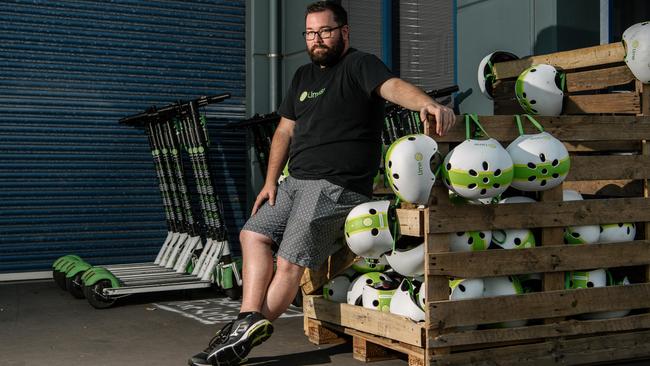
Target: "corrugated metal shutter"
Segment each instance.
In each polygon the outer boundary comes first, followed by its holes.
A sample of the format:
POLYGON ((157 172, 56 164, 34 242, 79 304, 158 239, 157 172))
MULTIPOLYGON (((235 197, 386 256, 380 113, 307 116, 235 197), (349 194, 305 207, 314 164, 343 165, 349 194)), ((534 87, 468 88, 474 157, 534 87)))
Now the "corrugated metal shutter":
POLYGON ((163 209, 146 137, 142 131, 118 125, 119 118, 139 112, 152 105, 162 106, 179 99, 188 100, 199 96, 230 92, 234 98, 206 110, 212 134, 212 166, 220 196, 224 202, 231 242, 238 253, 237 230, 243 223, 245 208, 245 138, 242 132, 224 129, 226 123, 245 118, 245 1, 141 1, 137 0, 87 1, 0 1, 0 194, 0 272, 47 270, 54 259, 67 253, 77 253, 95 264, 131 262, 152 260, 166 234, 163 209))
POLYGON ((382 54, 382 33, 381 24, 382 20, 381 7, 381 2, 377 0, 343 0, 341 3, 348 13, 348 19, 351 31, 351 46, 358 49, 375 55, 381 58, 382 54))

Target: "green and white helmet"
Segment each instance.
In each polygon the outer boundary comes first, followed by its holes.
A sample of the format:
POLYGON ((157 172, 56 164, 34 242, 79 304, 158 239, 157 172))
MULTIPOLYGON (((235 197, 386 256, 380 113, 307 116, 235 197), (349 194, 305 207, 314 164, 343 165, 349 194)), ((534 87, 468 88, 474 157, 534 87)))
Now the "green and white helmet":
POLYGON ((340 303, 346 303, 347 299, 347 291, 351 283, 350 278, 344 275, 340 275, 331 279, 328 283, 323 286, 323 297, 329 300, 340 303))
POLYGON ((363 287, 362 298, 362 306, 365 308, 382 311, 383 312, 390 312, 390 306, 392 298, 396 291, 396 288, 392 286, 383 286, 383 284, 378 284, 374 286, 367 285, 363 287))
POLYGON ((625 50, 625 62, 635 77, 643 83, 650 83, 650 22, 646 22, 634 24, 624 31, 622 39, 625 50))
POLYGON ((483 140, 468 139, 449 152, 445 158, 442 169, 445 183, 448 188, 459 195, 469 199, 476 199, 496 197, 503 192, 510 186, 513 176, 513 166, 512 159, 503 147, 494 139, 483 140))
MULTIPOLYGON (((625 310, 611 311, 599 312, 584 314, 580 317, 583 319, 590 320, 609 319, 623 317, 629 314, 632 311, 629 309, 623 309, 625 310)), ((630 281, 626 275, 623 279, 615 280, 612 274, 609 270, 606 270, 607 280, 607 286, 623 286, 630 285, 630 281)))
POLYGON ((372 286, 376 285, 385 281, 390 281, 390 278, 383 274, 378 272, 369 272, 361 275, 351 282, 347 292, 347 303, 353 305, 361 305, 361 298, 363 294, 363 288, 368 285, 372 286))
POLYGON ((388 263, 385 258, 385 256, 380 256, 379 261, 371 260, 366 260, 365 258, 361 258, 355 261, 351 266, 354 271, 358 273, 378 272, 382 272, 385 270, 388 263))
POLYGON ((487 249, 492 239, 492 231, 470 231, 468 232, 460 232, 448 234, 449 238, 451 252, 455 252, 478 251, 487 249))
POLYGON ((472 279, 454 279, 449 281, 450 293, 449 300, 455 300, 474 299, 483 297, 484 289, 484 283, 483 279, 479 278, 472 279))
MULTIPOLYGON (((524 294, 523 288, 519 280, 516 276, 500 276, 498 277, 488 277, 483 279, 484 283, 484 291, 483 296, 488 297, 512 295, 524 294)), ((523 326, 528 322, 525 320, 514 320, 516 321, 511 321, 494 324, 492 326, 500 328, 506 328, 523 326)))
POLYGON ((380 201, 372 201, 361 204, 352 209, 349 213, 346 219, 344 228, 346 241, 351 251, 359 256, 371 259, 379 259, 381 255, 391 250, 394 242, 399 235, 399 225, 397 219, 396 212, 387 199, 380 201))
POLYGON ((388 263, 393 270, 403 276, 411 278, 421 276, 424 274, 424 242, 416 247, 405 250, 395 250, 390 253, 385 255, 385 257, 388 263))
POLYGON ((600 232, 599 243, 613 243, 617 242, 634 241, 636 234, 636 227, 635 223, 618 223, 616 224, 606 224, 600 225, 600 232))
MULTIPOLYGON (((492 243, 503 249, 517 249, 534 248, 536 244, 536 240, 532 231, 528 229, 507 229, 503 230, 492 230, 492 243)), ((526 203, 535 202, 534 199, 522 196, 514 196, 503 199, 498 203, 503 204, 526 203)))
POLYGON ((478 84, 481 92, 489 99, 493 99, 493 85, 495 81, 494 64, 500 62, 504 62, 518 59, 518 57, 512 53, 501 51, 495 51, 485 56, 478 65, 478 84))
POLYGON ((282 183, 284 180, 290 176, 289 169, 289 162, 287 161, 284 168, 281 173, 281 174, 278 178, 278 184, 282 183))
POLYGON ((605 287, 607 282, 607 277, 605 269, 595 269, 597 270, 585 271, 581 271, 565 272, 565 289, 581 289, 599 287, 605 287))
POLYGON ((517 79, 515 86, 515 92, 517 100, 525 112, 532 115, 557 116, 561 114, 564 96, 562 83, 563 74, 557 71, 555 67, 547 64, 538 64, 530 67, 522 72, 517 79))
MULTIPOLYGON (((598 242, 600 237, 600 225, 582 225, 580 226, 572 226, 564 229, 564 240, 566 244, 593 244, 598 242)), ((579 201, 584 199, 578 191, 565 189, 563 192, 563 201, 579 201)))
POLYGON ((516 116, 521 135, 514 140, 506 149, 513 161, 514 171, 514 177, 511 186, 522 191, 544 191, 555 187, 564 181, 570 169, 570 161, 569 154, 563 143, 548 133, 543 131, 542 127, 530 116, 526 115, 542 132, 535 134, 524 134, 520 122, 519 116, 516 116))
POLYGON ((419 204, 423 205, 428 203, 432 187, 435 181, 435 171, 440 163, 437 143, 430 137, 424 134, 412 134, 397 139, 388 149, 385 160, 387 177, 390 185, 395 194, 403 201, 410 203, 419 204))
POLYGON ((425 317, 425 312, 418 302, 418 287, 411 280, 404 278, 395 292, 390 303, 390 313, 407 317, 416 322, 424 321, 425 317))

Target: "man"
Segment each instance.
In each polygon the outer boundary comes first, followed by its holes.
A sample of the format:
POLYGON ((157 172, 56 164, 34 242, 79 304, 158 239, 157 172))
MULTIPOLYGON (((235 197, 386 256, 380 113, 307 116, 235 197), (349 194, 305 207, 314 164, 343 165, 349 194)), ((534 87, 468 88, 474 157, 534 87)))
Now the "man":
POLYGON ((292 302, 299 288, 299 282, 306 267, 318 268, 333 251, 335 239, 343 235, 343 227, 346 215, 355 206, 369 200, 372 193, 372 182, 380 162, 384 99, 419 112, 423 120, 435 116, 436 132, 442 136, 455 122, 454 111, 436 103, 418 88, 393 76, 382 62, 372 55, 350 48, 347 14, 341 6, 330 2, 320 1, 308 6, 305 19, 306 27, 304 34, 308 53, 313 63, 298 68, 287 95, 279 109, 281 119, 273 138, 265 183, 254 204, 251 217, 239 234, 243 255, 243 299, 239 317, 224 327, 214 338, 207 349, 190 359, 190 365, 229 365, 242 363, 252 348, 269 338, 273 330, 271 322, 280 316, 292 302), (278 186, 277 181, 288 158, 290 177, 278 186), (275 274, 272 249, 279 245, 275 274))

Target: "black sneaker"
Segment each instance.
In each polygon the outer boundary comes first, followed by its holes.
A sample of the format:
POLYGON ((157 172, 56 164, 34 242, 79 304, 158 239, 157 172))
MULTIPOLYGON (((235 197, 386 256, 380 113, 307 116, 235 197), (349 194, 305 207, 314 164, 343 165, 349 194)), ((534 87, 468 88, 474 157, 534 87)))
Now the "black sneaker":
POLYGON ((247 356, 251 349, 267 340, 273 332, 273 325, 260 313, 251 313, 244 317, 233 321, 224 326, 213 338, 210 342, 208 347, 202 352, 192 357, 188 362, 189 366, 237 365, 245 361, 247 356))

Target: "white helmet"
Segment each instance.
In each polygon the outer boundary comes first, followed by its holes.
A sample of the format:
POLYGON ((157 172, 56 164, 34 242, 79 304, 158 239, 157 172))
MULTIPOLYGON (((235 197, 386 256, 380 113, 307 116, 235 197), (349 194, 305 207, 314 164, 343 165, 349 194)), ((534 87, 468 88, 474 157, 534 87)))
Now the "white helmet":
POLYGON ((382 286, 382 283, 374 286, 366 285, 363 287, 362 294, 362 304, 364 308, 372 309, 377 310, 384 312, 390 312, 390 306, 391 300, 397 289, 389 286, 382 286))
POLYGON ((561 115, 563 100, 562 82, 558 81, 563 77, 553 66, 546 64, 540 64, 531 66, 520 74, 515 85, 515 92, 518 102, 526 113, 535 115, 552 116, 561 115))
POLYGON ((512 182, 513 174, 513 167, 512 160, 504 148, 494 139, 483 140, 468 139, 449 152, 445 158, 442 169, 445 183, 448 188, 459 195, 469 199, 491 198, 497 196, 506 190, 512 182))
POLYGON ((288 160, 280 175, 277 182, 278 184, 282 183, 285 179, 289 177, 290 175, 288 167, 289 167, 289 163, 288 160))
POLYGON ((636 233, 636 228, 635 223, 619 223, 615 224, 606 224, 600 225, 600 234, 599 243, 607 243, 620 242, 631 241, 635 239, 636 233))
MULTIPOLYGON (((624 310, 600 312, 583 314, 580 318, 588 320, 609 319, 614 318, 623 317, 629 314, 631 310, 629 309, 624 309, 624 310)), ((614 280, 613 276, 609 270, 606 271, 607 277, 607 286, 626 285, 630 285, 630 281, 626 275, 622 280, 618 281, 614 280)))
POLYGON ((418 286, 417 284, 418 291, 417 289, 417 299, 419 306, 423 309, 425 309, 426 305, 426 286, 424 281, 420 281, 418 286))
POLYGON ((368 285, 372 286, 380 283, 386 281, 391 281, 388 277, 381 273, 377 272, 372 272, 363 274, 352 281, 348 289, 347 296, 347 303, 353 305, 360 305, 364 286, 368 285))
MULTIPOLYGON (((532 117, 526 115, 542 132, 535 134, 523 134, 523 129, 520 130, 521 135, 511 143, 506 149, 513 161, 514 173, 512 187, 524 191, 541 191, 551 189, 563 182, 567 175, 570 167, 569 153, 563 143, 548 133, 543 131, 541 127, 532 117)), ((519 116, 516 116, 519 126, 520 121, 519 116)))
MULTIPOLYGON (((499 277, 492 277, 484 278, 484 297, 511 295, 523 294, 523 288, 519 280, 516 276, 501 276, 499 277)), ((515 320, 517 321, 501 322, 503 323, 492 324, 493 327, 506 328, 524 326, 527 322, 527 320, 515 320)))
POLYGON ((386 172, 391 188, 401 200, 409 203, 422 204, 427 204, 435 178, 435 173, 436 167, 431 166, 440 164, 437 143, 429 136, 422 134, 412 134, 397 139, 389 148, 386 154, 386 172))
POLYGON ((650 22, 637 23, 624 31, 622 39, 625 49, 625 62, 636 78, 643 83, 650 83, 650 22))
MULTIPOLYGON (((536 243, 534 235, 532 231, 528 229, 507 229, 503 230, 492 230, 492 243, 503 249, 515 249, 534 248, 536 243)), ((503 199, 498 203, 502 204, 523 203, 535 202, 535 200, 531 198, 523 196, 514 196, 503 199)))
POLYGON ((450 293, 449 300, 455 300, 474 299, 483 297, 484 287, 484 283, 483 279, 479 278, 473 279, 454 279, 449 281, 450 293))
POLYGON ((398 288, 395 292, 390 303, 390 313, 407 317, 417 322, 420 321, 424 321, 425 317, 425 313, 418 303, 418 295, 416 285, 407 278, 403 279, 398 288))
POLYGON ((518 59, 518 57, 512 53, 501 51, 497 51, 489 54, 484 57, 479 64, 478 69, 478 84, 481 91, 488 99, 493 99, 493 85, 495 78, 493 67, 495 63, 509 61, 518 59))
POLYGON ((605 269, 598 269, 590 271, 581 271, 565 272, 565 289, 581 289, 588 288, 605 287, 607 282, 607 277, 605 269))
POLYGON ((357 273, 379 272, 383 272, 385 270, 388 263, 383 255, 382 255, 377 262, 373 260, 369 261, 364 258, 357 259, 351 266, 351 270, 352 269, 357 273))
POLYGON ((393 270, 403 276, 411 278, 420 276, 424 274, 424 260, 425 256, 424 249, 424 242, 415 247, 404 251, 396 250, 384 256, 393 270))
POLYGON ((375 259, 380 258, 382 254, 392 249, 394 241, 397 239, 399 227, 395 210, 387 199, 382 201, 372 201, 361 204, 352 209, 347 216, 345 223, 345 239, 351 251, 358 255, 366 258, 375 259))
POLYGON ((328 283, 323 286, 323 297, 329 300, 340 303, 346 303, 347 299, 347 291, 351 283, 350 278, 344 275, 339 275, 330 280, 328 283))
MULTIPOLYGON (((591 244, 599 242, 600 232, 600 225, 582 225, 580 226, 572 226, 564 229, 564 240, 566 244, 591 244)), ((583 200, 582 194, 574 190, 564 189, 563 192, 563 201, 578 201, 583 200)))
POLYGON ((453 252, 478 251, 487 249, 492 239, 492 231, 470 231, 466 232, 449 233, 450 251, 453 252))

